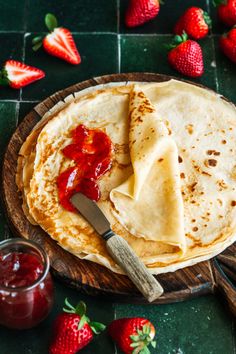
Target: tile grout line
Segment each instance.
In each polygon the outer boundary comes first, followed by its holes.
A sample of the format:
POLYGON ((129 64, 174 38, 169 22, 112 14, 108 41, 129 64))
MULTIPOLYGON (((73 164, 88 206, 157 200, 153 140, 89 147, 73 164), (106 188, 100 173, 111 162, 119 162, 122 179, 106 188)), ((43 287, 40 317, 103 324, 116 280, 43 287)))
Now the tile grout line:
POLYGON ((28 1, 26 0, 25 2, 23 18, 24 22, 24 33, 26 32, 27 28, 27 14, 28 10, 27 12, 28 8, 28 1))
POLYGON ((18 126, 19 120, 20 105, 20 101, 17 101, 16 104, 16 114, 15 112, 16 118, 16 128, 18 126))
MULTIPOLYGON (((116 313, 116 303, 113 304, 114 310, 114 320, 118 319, 117 318, 116 313)), ((118 354, 118 350, 116 345, 114 341, 114 345, 115 353, 113 354, 118 354)))
POLYGON ((210 16, 210 5, 209 0, 207 0, 206 3, 208 13, 210 16))
POLYGON ((120 0, 117 0, 117 34, 119 34, 120 28, 120 0))
POLYGON ((29 100, 24 100, 20 101, 16 99, 17 100, 9 99, 0 99, 0 102, 6 103, 7 102, 18 103, 16 102, 25 103, 38 103, 42 101, 37 100, 27 101, 29 100))
MULTIPOLYGON (((22 60, 24 64, 25 62, 25 55, 26 47, 25 49, 26 43, 26 38, 27 34, 25 32, 23 39, 23 45, 22 60)), ((22 93, 23 91, 21 87, 20 91, 20 95, 19 100, 22 101, 22 93)))
POLYGON ((23 31, 15 30, 7 30, 9 31, 0 30, 0 34, 14 34, 12 33, 17 34, 24 34, 25 33, 24 29, 23 31))
MULTIPOLYGON (((108 31, 86 31, 82 32, 72 31, 70 32, 74 35, 82 35, 80 36, 87 35, 115 35, 119 34, 123 36, 138 36, 142 37, 143 36, 151 37, 164 36, 162 37, 169 36, 173 36, 173 33, 134 33, 123 33, 108 31)), ((13 30, 15 31, 0 31, 0 34, 11 34, 15 33, 16 34, 20 34, 29 35, 37 33, 46 34, 46 32, 44 31, 19 31, 13 30)), ((118 25, 117 23, 117 31, 119 30, 118 25)))
POLYGON ((135 36, 140 37, 165 37, 169 36, 173 37, 173 33, 167 33, 163 34, 159 33, 146 33, 148 34, 140 33, 122 33, 121 35, 125 37, 135 36))
POLYGON ((118 51, 118 71, 120 74, 121 66, 121 46, 120 39, 120 35, 119 33, 117 37, 118 51))
POLYGON ((214 68, 215 75, 216 91, 219 92, 219 83, 217 71, 216 58, 216 53, 215 51, 216 47, 215 49, 214 36, 212 35, 209 36, 211 40, 211 45, 213 53, 213 58, 215 65, 213 68, 214 68))
POLYGON ((121 65, 121 55, 120 38, 120 32, 119 34, 120 28, 120 0, 117 0, 117 30, 117 52, 118 68, 118 73, 120 73, 121 65))
POLYGON ((236 342, 234 334, 235 330, 236 330, 234 322, 234 318, 232 318, 232 326, 231 324, 232 330, 232 334, 233 348, 233 354, 236 354, 236 342))

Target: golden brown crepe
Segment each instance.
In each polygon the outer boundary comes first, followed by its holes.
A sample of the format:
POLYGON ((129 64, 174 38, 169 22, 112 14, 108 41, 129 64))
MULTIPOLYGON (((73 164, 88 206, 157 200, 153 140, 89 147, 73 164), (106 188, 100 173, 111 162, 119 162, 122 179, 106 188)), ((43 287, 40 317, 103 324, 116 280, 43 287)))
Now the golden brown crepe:
POLYGON ((126 239, 153 273, 172 271, 207 259, 220 252, 235 241, 236 185, 236 150, 235 146, 236 112, 235 107, 214 93, 186 83, 171 80, 166 83, 113 85, 78 93, 76 98, 70 97, 65 105, 60 104, 41 121, 22 146, 18 162, 17 184, 23 195, 23 209, 30 221, 38 224, 65 249, 81 258, 88 259, 104 265, 116 272, 121 271, 107 253, 104 242, 87 222, 78 214, 67 211, 59 204, 56 180, 58 175, 74 163, 62 156, 61 149, 71 142, 70 132, 81 123, 89 127, 102 129, 109 135, 115 147, 112 170, 99 180, 102 197, 98 204, 110 221, 114 231, 126 239))

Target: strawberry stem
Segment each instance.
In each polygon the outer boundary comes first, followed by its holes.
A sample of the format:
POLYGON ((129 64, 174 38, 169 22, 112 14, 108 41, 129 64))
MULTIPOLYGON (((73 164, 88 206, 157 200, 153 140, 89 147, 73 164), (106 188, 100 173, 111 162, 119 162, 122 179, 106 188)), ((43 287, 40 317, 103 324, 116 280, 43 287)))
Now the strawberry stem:
POLYGON ((45 24, 49 31, 51 32, 56 28, 58 27, 58 23, 56 18, 53 14, 49 13, 47 15, 46 13, 45 20, 45 24))

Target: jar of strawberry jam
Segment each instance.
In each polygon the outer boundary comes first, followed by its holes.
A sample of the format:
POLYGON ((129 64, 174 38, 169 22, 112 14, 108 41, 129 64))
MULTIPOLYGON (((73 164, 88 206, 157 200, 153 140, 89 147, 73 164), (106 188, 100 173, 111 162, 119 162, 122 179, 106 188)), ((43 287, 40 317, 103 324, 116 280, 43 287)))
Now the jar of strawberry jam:
POLYGON ((53 300, 53 285, 49 270, 50 265, 48 256, 42 248, 36 243, 31 241, 20 239, 10 239, 5 241, 0 242, 0 324, 10 328, 21 329, 31 328, 46 318, 52 308, 53 300))

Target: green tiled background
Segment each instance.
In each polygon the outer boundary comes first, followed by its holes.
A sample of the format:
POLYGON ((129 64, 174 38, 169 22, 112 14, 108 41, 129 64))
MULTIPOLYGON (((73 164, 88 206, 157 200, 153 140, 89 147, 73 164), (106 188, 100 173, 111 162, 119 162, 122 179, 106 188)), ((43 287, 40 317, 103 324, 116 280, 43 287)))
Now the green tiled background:
MULTIPOLYGON (((169 41, 175 21, 185 8, 194 5, 199 6, 209 11, 213 20, 213 32, 200 42, 204 51, 205 75, 195 81, 200 82, 216 90, 236 103, 236 67, 218 51, 218 37, 226 29, 218 23, 215 11, 210 0, 166 0, 157 18, 151 22, 135 29, 127 29, 124 24, 124 15, 128 0, 50 0, 0 0, 0 64, 9 58, 25 61, 28 64, 37 66, 46 72, 46 78, 19 91, 0 87, 0 159, 12 133, 17 125, 36 103, 56 91, 93 76, 118 72, 149 71, 180 76, 169 67, 166 60, 166 52, 162 45, 169 41), (53 12, 58 17, 59 23, 71 29, 82 58, 82 65, 73 66, 49 56, 41 50, 35 54, 31 49, 31 40, 34 34, 45 31, 43 18, 46 12, 53 12)), ((129 316, 146 316, 152 320, 157 330, 157 350, 152 349, 152 353, 165 354, 236 354, 236 334, 235 323, 219 299, 212 296, 207 296, 182 303, 158 306, 153 305, 149 306, 127 305, 109 302, 83 295, 66 287, 55 280, 56 298, 54 309, 48 319, 34 329, 22 332, 12 331, 0 327, 0 354, 47 354, 51 323, 61 308, 65 297, 75 302, 81 298, 88 304, 90 317, 107 324, 114 318, 129 316)), ((120 353, 105 333, 80 353, 89 354, 118 354, 120 353)), ((11 236, 2 210, 0 210, 0 238, 5 239, 11 236)))

